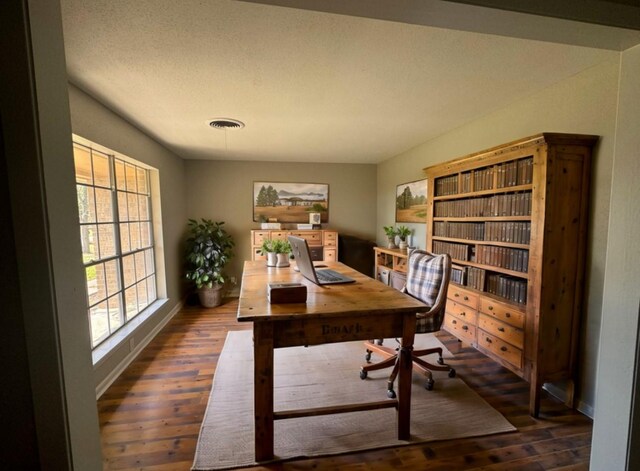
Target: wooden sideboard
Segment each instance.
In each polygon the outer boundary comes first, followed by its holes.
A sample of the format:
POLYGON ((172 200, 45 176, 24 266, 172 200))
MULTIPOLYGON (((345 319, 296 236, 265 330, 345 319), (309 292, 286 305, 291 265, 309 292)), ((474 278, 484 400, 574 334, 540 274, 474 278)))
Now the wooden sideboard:
POLYGON ((266 240, 286 240, 289 235, 297 236, 306 239, 312 255, 312 259, 318 261, 338 261, 338 232, 331 230, 286 230, 251 230, 252 260, 261 260, 266 258, 260 254, 262 243, 266 240))

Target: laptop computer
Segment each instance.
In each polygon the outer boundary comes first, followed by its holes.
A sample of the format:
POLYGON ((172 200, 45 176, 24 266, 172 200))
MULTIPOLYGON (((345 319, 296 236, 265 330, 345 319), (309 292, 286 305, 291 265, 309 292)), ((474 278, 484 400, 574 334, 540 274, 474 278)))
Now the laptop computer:
POLYGON ((318 285, 349 283, 355 282, 355 280, 331 269, 326 269, 316 270, 311 259, 309 248, 306 239, 299 237, 290 235, 288 238, 298 267, 301 274, 309 280, 318 285))

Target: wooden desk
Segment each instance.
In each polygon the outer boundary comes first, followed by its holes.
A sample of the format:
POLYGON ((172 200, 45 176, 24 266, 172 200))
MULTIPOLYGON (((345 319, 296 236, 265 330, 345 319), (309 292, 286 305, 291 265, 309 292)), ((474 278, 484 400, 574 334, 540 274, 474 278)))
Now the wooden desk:
MULTIPOLYGON (((410 436, 411 355, 415 331, 415 313, 423 304, 338 262, 328 262, 326 265, 355 279, 356 283, 320 287, 308 281, 291 267, 281 268, 268 268, 263 261, 247 261, 244 266, 237 321, 252 321, 254 338, 254 382, 255 450, 256 462, 274 458, 274 420, 395 407, 397 411, 398 423, 398 439, 408 440, 410 436), (310 345, 390 337, 402 338, 400 354, 401 365, 398 378, 398 398, 367 403, 274 412, 273 371, 273 348, 310 345), (269 304, 267 298, 267 284, 273 282, 300 282, 307 285, 307 304, 269 304)), ((358 371, 354 370, 354 381, 358 381, 358 371)), ((381 389, 381 398, 386 393, 381 389)))

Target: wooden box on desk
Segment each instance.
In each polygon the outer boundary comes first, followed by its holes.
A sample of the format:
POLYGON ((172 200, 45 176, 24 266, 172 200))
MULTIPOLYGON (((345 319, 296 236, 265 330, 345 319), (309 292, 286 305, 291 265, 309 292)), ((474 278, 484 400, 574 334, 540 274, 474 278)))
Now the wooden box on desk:
POLYGON ((300 283, 269 283, 267 287, 267 295, 270 304, 299 303, 306 303, 307 291, 306 286, 300 283))

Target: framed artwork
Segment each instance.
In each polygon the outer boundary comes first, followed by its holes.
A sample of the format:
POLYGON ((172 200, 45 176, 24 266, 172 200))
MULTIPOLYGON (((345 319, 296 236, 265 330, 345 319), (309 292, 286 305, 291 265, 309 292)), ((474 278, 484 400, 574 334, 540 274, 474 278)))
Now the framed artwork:
POLYGON ((327 223, 329 206, 329 185, 316 183, 257 182, 253 182, 253 222, 306 223, 310 222, 310 213, 320 213, 320 223, 327 223))
POLYGON ((397 185, 396 194, 396 222, 426 223, 427 209, 427 179, 415 181, 397 185))

